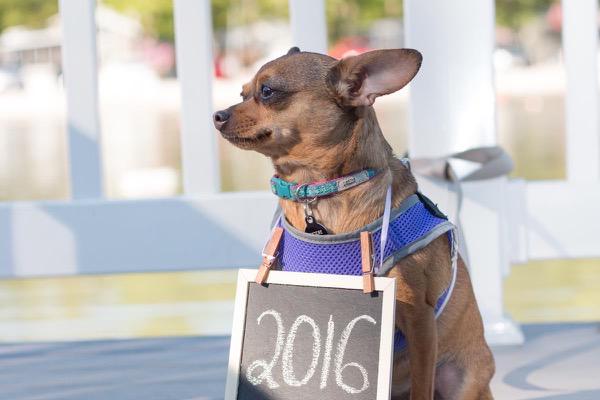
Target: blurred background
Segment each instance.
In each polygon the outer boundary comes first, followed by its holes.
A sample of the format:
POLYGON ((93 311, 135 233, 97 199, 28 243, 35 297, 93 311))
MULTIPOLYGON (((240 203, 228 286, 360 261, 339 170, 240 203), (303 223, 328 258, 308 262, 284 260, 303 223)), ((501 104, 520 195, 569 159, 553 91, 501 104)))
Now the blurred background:
MULTIPOLYGON (((180 161, 180 87, 176 75, 172 0, 99 0, 96 12, 98 31, 99 83, 104 185, 107 197, 117 199, 180 195, 182 190, 180 161)), ((235 286, 235 271, 207 271, 5 280, 0 282, 0 341, 55 340, 190 334, 221 332, 229 325, 235 286)), ((70 198, 65 120, 66 105, 61 64, 61 30, 56 0, 0 0, 0 201, 58 200, 70 198)), ((497 122, 499 142, 516 160, 512 176, 535 180, 561 179, 565 177, 564 107, 565 78, 561 45, 562 12, 559 0, 497 0, 494 61, 497 96, 497 122)), ((214 39, 213 109, 219 109, 238 102, 241 87, 265 61, 283 55, 292 45, 287 0, 212 0, 214 39)), ((600 321, 600 260, 569 260, 536 261, 513 268, 504 288, 507 311, 519 322, 600 321)), ((403 47, 403 3, 395 0, 326 0, 329 54, 335 57, 376 49, 403 47)), ((240 151, 219 139, 222 187, 224 191, 267 190, 272 170, 267 159, 254 153, 240 151)), ((398 155, 406 152, 408 93, 404 91, 379 99, 375 106, 383 131, 398 155)))

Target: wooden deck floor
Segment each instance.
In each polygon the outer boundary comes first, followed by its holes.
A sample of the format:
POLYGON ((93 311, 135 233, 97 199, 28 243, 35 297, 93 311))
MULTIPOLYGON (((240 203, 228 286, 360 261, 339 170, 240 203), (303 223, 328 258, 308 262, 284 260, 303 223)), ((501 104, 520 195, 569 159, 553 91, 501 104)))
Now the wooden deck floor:
MULTIPOLYGON (((0 344, 0 399, 15 400, 186 400, 222 399, 229 342, 229 337, 179 337, 171 338, 50 343, 0 344)), ((496 348, 497 373, 493 382, 493 390, 497 399, 594 400, 600 399, 600 332, 598 324, 563 324, 559 325, 529 325, 524 327, 527 339, 525 346, 496 348)))

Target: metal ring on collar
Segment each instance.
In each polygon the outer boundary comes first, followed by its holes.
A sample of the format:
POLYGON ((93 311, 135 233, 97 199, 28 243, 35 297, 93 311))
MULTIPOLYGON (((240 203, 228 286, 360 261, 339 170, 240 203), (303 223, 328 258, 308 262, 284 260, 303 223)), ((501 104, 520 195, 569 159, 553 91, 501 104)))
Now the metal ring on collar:
POLYGON ((292 195, 293 200, 302 201, 302 199, 308 197, 306 196, 300 196, 299 193, 302 189, 309 186, 309 184, 302 184, 297 187, 297 188, 293 190, 292 195))

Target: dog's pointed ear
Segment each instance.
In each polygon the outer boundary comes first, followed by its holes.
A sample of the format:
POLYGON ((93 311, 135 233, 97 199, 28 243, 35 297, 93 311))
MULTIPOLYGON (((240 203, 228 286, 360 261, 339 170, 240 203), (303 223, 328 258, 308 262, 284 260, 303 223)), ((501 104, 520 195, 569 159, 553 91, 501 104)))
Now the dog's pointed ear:
POLYGON ((340 60, 330 70, 327 77, 328 83, 334 91, 343 105, 352 106, 371 106, 374 102, 376 97, 392 93, 400 89, 410 82, 419 70, 422 60, 422 56, 417 50, 409 49, 392 49, 388 50, 375 50, 340 60))
POLYGON ((286 55, 291 55, 296 53, 300 53, 301 51, 298 46, 294 46, 289 49, 286 55))

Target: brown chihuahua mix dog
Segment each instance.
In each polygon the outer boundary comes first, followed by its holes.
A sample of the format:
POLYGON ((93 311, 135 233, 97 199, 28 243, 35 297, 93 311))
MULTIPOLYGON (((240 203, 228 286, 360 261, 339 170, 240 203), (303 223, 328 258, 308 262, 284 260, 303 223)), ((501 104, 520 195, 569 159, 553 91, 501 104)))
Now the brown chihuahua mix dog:
MULTIPOLYGON (((410 82, 420 68, 422 57, 418 51, 410 49, 377 50, 340 60, 321 54, 303 52, 293 47, 287 54, 264 65, 250 82, 243 86, 242 102, 214 114, 214 124, 225 139, 240 148, 257 151, 271 158, 277 174, 281 179, 302 183, 333 179, 366 169, 383 171, 367 182, 318 201, 312 207, 314 217, 332 234, 354 231, 382 217, 388 185, 392 187, 392 204, 395 208, 405 199, 417 192, 417 184, 412 174, 393 153, 381 131, 372 105, 377 97, 395 92, 410 82)), ((492 399, 489 384, 495 368, 492 354, 484 339, 482 322, 466 266, 460 258, 454 291, 443 313, 436 319, 434 313, 434 305, 453 277, 449 241, 441 235, 425 247, 401 259, 386 275, 397 279, 396 325, 406 336, 407 350, 395 354, 392 395, 393 399, 492 399)), ((287 222, 302 231, 307 227, 302 203, 281 199, 280 204, 287 222)))

